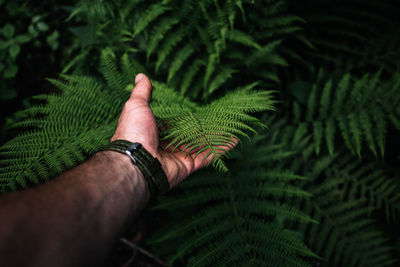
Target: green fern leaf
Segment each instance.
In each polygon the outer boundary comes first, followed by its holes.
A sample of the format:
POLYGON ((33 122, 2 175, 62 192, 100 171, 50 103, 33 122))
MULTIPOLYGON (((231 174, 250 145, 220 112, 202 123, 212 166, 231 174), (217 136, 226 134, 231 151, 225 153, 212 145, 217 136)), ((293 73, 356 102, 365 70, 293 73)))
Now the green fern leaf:
POLYGON ((155 68, 157 72, 162 64, 173 49, 178 43, 182 41, 183 37, 183 33, 185 30, 184 28, 180 28, 179 30, 173 33, 168 36, 163 44, 158 51, 157 54, 158 59, 157 59, 155 68))
POLYGON ((171 9, 163 4, 165 3, 158 3, 160 4, 155 4, 150 6, 147 10, 141 12, 141 17, 137 19, 137 21, 135 25, 134 34, 135 35, 137 35, 145 29, 147 25, 154 21, 156 19, 161 15, 171 9))
POLYGON ((155 27, 152 34, 150 38, 148 49, 147 48, 146 52, 147 60, 154 51, 155 51, 158 46, 159 42, 164 38, 165 38, 167 32, 175 25, 180 21, 176 18, 167 17, 167 18, 162 19, 159 24, 155 27))
POLYGON ((232 30, 230 34, 230 39, 233 41, 244 45, 247 46, 255 48, 259 50, 263 48, 249 35, 244 32, 237 30, 232 30))
MULTIPOLYGON (((364 142, 376 157, 378 155, 376 147, 379 148, 380 155, 384 155, 385 139, 388 126, 387 122, 393 122, 389 119, 396 113, 396 109, 400 101, 398 97, 398 88, 393 88, 392 84, 381 80, 380 72, 373 75, 366 74, 361 78, 352 83, 350 74, 344 75, 340 81, 336 82, 332 80, 328 80, 320 93, 318 91, 318 82, 314 84, 308 97, 307 103, 306 114, 304 120, 311 125, 312 130, 314 137, 315 150, 318 155, 321 152, 322 140, 325 140, 329 153, 333 156, 335 141, 335 133, 339 132, 346 145, 351 152, 361 157, 364 142), (330 97, 335 90, 333 99, 330 97)), ((301 119, 297 118, 295 123, 301 123, 301 119)), ((319 75, 321 79, 324 75, 319 75)))
POLYGON ((193 45, 192 44, 188 44, 183 48, 176 54, 174 59, 171 64, 170 67, 168 74, 167 82, 170 82, 171 80, 174 76, 181 68, 183 64, 195 51, 195 49, 193 45))
POLYGON ((179 259, 186 258, 189 266, 219 266, 223 265, 236 266, 308 266, 305 257, 318 258, 318 256, 306 248, 302 243, 292 232, 273 222, 270 218, 282 218, 289 221, 295 221, 316 222, 297 209, 287 204, 279 204, 273 199, 287 199, 299 197, 303 198, 310 197, 308 193, 286 182, 305 178, 292 173, 277 169, 271 173, 263 170, 279 166, 284 158, 290 161, 294 155, 290 153, 281 153, 286 155, 275 159, 267 156, 281 152, 283 145, 267 143, 268 135, 254 137, 253 142, 242 146, 242 150, 232 154, 234 164, 230 167, 231 173, 224 177, 216 177, 207 172, 197 174, 195 179, 191 179, 183 183, 181 192, 162 200, 155 210, 166 210, 172 213, 173 221, 155 233, 149 243, 159 254, 167 256, 168 263, 172 264, 179 259), (175 251, 170 251, 162 244, 166 242, 175 247, 175 251), (196 215, 191 217, 184 216, 187 210, 196 211, 196 215), (258 160, 248 165, 246 159, 250 156, 258 160), (231 255, 231 249, 236 253, 231 255))
MULTIPOLYGON (((372 229, 373 222, 372 211, 379 209, 383 210, 386 214, 388 222, 398 219, 400 194, 394 189, 396 187, 393 180, 388 178, 379 170, 375 169, 373 164, 367 166, 362 162, 353 160, 351 156, 343 154, 331 160, 329 164, 325 166, 323 171, 313 172, 320 174, 313 176, 309 183, 304 183, 303 189, 314 195, 302 204, 308 212, 312 213, 314 217, 320 224, 299 225, 299 230, 304 233, 306 242, 316 253, 324 258, 326 262, 323 266, 373 266, 374 264, 391 266, 396 261, 392 256, 392 249, 381 232, 372 229)), ((313 165, 317 165, 314 159, 313 165)))
POLYGON ((214 78, 210 83, 208 87, 208 90, 205 96, 207 96, 211 94, 223 85, 228 79, 232 78, 232 74, 236 73, 237 71, 229 67, 224 67, 214 78))
MULTIPOLYGON (((106 50, 102 53, 101 62, 101 71, 104 80, 100 80, 89 77, 69 76, 62 76, 65 81, 49 80, 61 90, 64 94, 47 96, 47 106, 29 110, 26 114, 34 115, 17 124, 21 126, 34 126, 36 130, 23 133, 3 146, 0 150, 0 182, 2 192, 29 187, 48 180, 68 169, 77 165, 92 155, 107 143, 115 129, 119 113, 124 103, 129 98, 129 92, 125 89, 132 85, 132 74, 126 73, 131 71, 133 67, 128 64, 126 56, 122 57, 123 72, 121 73, 115 61, 115 57, 110 50, 106 50)), ((168 125, 166 130, 160 129, 160 138, 170 140, 170 145, 174 150, 179 149, 181 145, 187 144, 183 151, 189 153, 195 149, 199 149, 195 157, 199 156, 203 151, 207 151, 203 161, 209 156, 214 167, 221 171, 228 171, 222 159, 228 150, 234 146, 233 138, 240 140, 239 136, 248 136, 247 131, 255 131, 247 123, 258 126, 262 125, 258 119, 247 113, 272 110, 274 102, 271 97, 272 92, 251 90, 252 86, 233 92, 205 106, 199 106, 162 84, 154 82, 153 98, 151 106, 158 120, 168 125)))

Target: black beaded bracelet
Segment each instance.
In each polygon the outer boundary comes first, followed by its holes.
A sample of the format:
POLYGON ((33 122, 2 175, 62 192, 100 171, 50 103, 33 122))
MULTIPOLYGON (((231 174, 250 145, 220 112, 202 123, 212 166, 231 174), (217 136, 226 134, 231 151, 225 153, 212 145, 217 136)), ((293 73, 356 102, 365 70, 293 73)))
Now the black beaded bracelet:
POLYGON ((152 196, 165 193, 169 191, 170 187, 169 183, 165 174, 158 159, 153 157, 140 143, 134 143, 124 140, 115 140, 101 150, 109 150, 119 152, 125 154, 129 156, 133 164, 137 166, 141 171, 144 177, 148 183, 149 190, 152 196))

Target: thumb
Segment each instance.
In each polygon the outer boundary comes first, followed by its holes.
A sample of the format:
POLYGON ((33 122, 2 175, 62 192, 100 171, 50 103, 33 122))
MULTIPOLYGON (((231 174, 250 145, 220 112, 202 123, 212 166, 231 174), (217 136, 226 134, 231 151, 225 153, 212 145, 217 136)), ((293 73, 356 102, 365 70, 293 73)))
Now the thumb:
POLYGON ((141 73, 136 75, 135 82, 135 86, 131 94, 131 99, 134 100, 138 100, 140 99, 145 101, 149 104, 151 97, 152 86, 150 81, 147 76, 141 73))

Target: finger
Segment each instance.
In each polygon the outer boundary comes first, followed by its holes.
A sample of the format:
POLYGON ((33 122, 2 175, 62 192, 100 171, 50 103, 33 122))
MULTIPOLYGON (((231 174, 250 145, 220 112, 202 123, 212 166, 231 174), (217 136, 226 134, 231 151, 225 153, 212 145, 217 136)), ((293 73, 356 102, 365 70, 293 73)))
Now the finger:
MULTIPOLYGON (((190 146, 186 145, 187 146, 183 145, 180 147, 181 151, 189 152, 189 153, 194 155, 196 156, 203 151, 206 151, 206 147, 208 147, 203 143, 199 143, 201 144, 195 144, 190 146)), ((238 143, 238 141, 236 138, 232 137, 231 136, 230 141, 224 140, 225 144, 215 145, 213 146, 217 149, 215 150, 226 150, 226 152, 224 154, 230 150, 236 147, 238 143)))
POLYGON ((143 100, 147 103, 149 103, 151 98, 152 86, 150 81, 147 76, 141 73, 137 75, 136 74, 135 82, 135 86, 131 94, 131 99, 134 100, 143 100))
POLYGON ((171 142, 168 140, 164 140, 160 142, 160 147, 164 150, 170 153, 174 152, 173 151, 173 147, 172 146, 168 146, 168 144, 171 142))
MULTIPOLYGON (((193 160, 199 157, 203 157, 212 150, 206 148, 208 146, 203 143, 194 144, 190 145, 185 144, 178 146, 170 144, 171 140, 164 140, 160 142, 160 147, 164 150, 170 153, 179 153, 183 154, 186 158, 190 156, 193 160)), ((222 145, 215 145, 214 147, 216 152, 221 152, 221 154, 226 154, 230 150, 236 147, 239 141, 235 138, 231 136, 230 141, 222 145)))
POLYGON ((227 153, 227 149, 228 148, 220 146, 222 147, 216 147, 213 152, 209 149, 203 151, 197 155, 190 155, 193 159, 194 165, 194 171, 196 171, 205 167, 212 163, 217 158, 221 157, 222 155, 227 153), (217 148, 222 148, 220 149, 217 148))
POLYGON ((232 138, 232 143, 233 141, 234 145, 229 144, 220 146, 216 146, 214 150, 214 151, 218 153, 211 153, 211 152, 210 148, 197 154, 198 153, 189 155, 193 158, 194 163, 194 171, 196 171, 209 165, 217 157, 220 157, 225 154, 230 150, 234 148, 238 143, 238 141, 236 138, 232 138), (215 158, 215 154, 217 154, 217 155, 215 158))

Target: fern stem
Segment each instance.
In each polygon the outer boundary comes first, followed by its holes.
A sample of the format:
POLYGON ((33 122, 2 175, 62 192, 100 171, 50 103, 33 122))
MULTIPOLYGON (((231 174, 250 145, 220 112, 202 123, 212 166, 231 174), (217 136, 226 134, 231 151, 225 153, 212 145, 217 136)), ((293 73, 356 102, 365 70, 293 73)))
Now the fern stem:
POLYGON ((231 172, 229 170, 226 174, 226 176, 228 184, 229 195, 230 201, 232 208, 236 226, 237 230, 241 236, 244 242, 244 246, 246 251, 250 257, 253 262, 254 258, 251 253, 250 246, 249 242, 248 242, 245 234, 241 227, 240 217, 237 205, 236 204, 233 187, 231 172))

